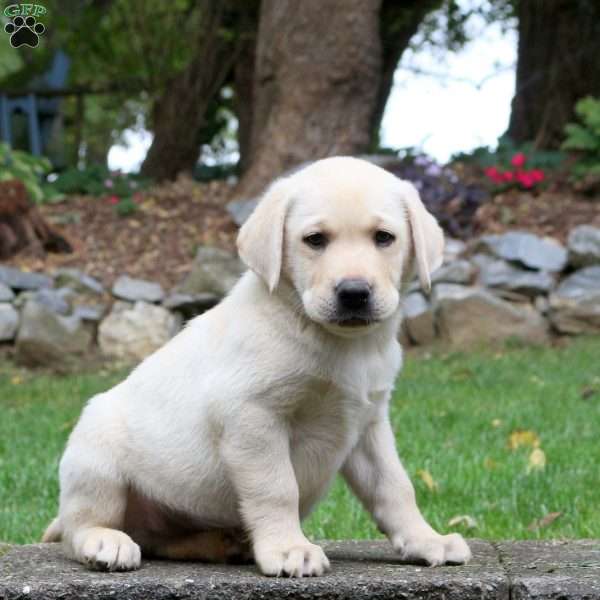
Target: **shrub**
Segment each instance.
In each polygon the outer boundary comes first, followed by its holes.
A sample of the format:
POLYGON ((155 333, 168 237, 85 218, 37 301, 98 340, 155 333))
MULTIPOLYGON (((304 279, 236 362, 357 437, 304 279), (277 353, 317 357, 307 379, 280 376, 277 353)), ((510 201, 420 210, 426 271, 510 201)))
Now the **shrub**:
POLYGON ((586 97, 576 102, 575 111, 581 123, 570 123, 565 126, 566 138, 562 146, 563 149, 576 151, 578 155, 573 167, 573 174, 577 179, 590 175, 600 175, 600 98, 586 97))
POLYGON ((25 186, 32 201, 38 204, 45 202, 58 200, 62 197, 57 191, 46 188, 44 184, 46 174, 51 170, 51 163, 47 158, 35 156, 23 151, 15 150, 5 143, 0 143, 0 181, 5 181, 13 179, 21 181, 25 186))
POLYGON ((540 169, 547 172, 558 170, 563 164, 566 157, 565 153, 557 150, 537 150, 533 142, 527 142, 523 144, 517 144, 506 136, 501 136, 498 141, 497 149, 482 146, 468 153, 460 153, 453 156, 450 162, 460 162, 477 165, 486 168, 494 166, 498 167, 511 168, 514 155, 523 154, 527 159, 528 169, 540 169))
POLYGON ((112 172, 106 167, 99 165, 92 165, 84 169, 70 168, 60 173, 50 185, 58 191, 64 194, 73 194, 97 196, 114 195, 127 198, 137 191, 148 186, 149 181, 138 176, 119 172, 112 172))

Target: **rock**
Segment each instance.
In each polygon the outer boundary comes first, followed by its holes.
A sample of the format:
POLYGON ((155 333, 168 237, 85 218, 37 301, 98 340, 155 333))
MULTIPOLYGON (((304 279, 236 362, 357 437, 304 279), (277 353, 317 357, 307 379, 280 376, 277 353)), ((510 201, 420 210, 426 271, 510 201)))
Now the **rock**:
POLYGON ((574 334, 600 332, 600 265, 586 267, 565 278, 554 293, 550 295, 549 302, 550 306, 549 313, 550 320, 556 329, 562 333, 574 334))
POLYGON ((13 340, 17 331, 19 322, 19 313, 12 305, 4 303, 0 305, 0 342, 13 340))
POLYGON ((163 290, 159 283, 138 279, 131 278, 127 275, 123 275, 116 280, 112 288, 113 295, 124 300, 134 301, 141 301, 153 303, 162 301, 165 295, 163 290))
POLYGON ((466 244, 461 240, 453 238, 445 237, 444 254, 444 262, 450 262, 458 258, 466 249, 466 244))
POLYGON ((89 349, 93 335, 77 315, 63 316, 56 313, 48 307, 34 300, 28 300, 22 310, 21 321, 16 340, 16 357, 18 361, 29 366, 59 366, 69 362, 74 357, 82 355, 89 349))
POLYGON ((15 297, 15 295, 11 288, 4 284, 5 283, 0 282, 0 302, 11 302, 15 297))
POLYGON ((416 292, 410 294, 404 299, 403 304, 404 321, 409 338, 415 343, 421 345, 425 345, 433 342, 436 336, 433 310, 425 298, 421 293, 416 292))
POLYGON ((84 273, 78 269, 72 268, 59 268, 54 273, 54 283, 56 288, 66 287, 70 288, 79 293, 86 294, 92 294, 101 295, 105 293, 105 289, 98 280, 84 273))
POLYGON ((199 315, 213 307, 221 300, 217 295, 210 293, 203 293, 194 295, 186 294, 173 293, 166 298, 163 302, 163 306, 169 310, 181 313, 185 320, 189 320, 199 315))
POLYGON ((476 250, 482 249, 501 259, 519 263, 528 268, 532 269, 559 272, 563 270, 567 262, 567 251, 560 243, 551 238, 543 238, 527 232, 513 231, 500 235, 486 235, 481 237, 475 246, 476 250))
POLYGON ((495 260, 485 263, 483 261, 480 267, 479 282, 487 287, 494 288, 499 288, 527 296, 532 297, 549 293, 556 285, 555 277, 547 271, 536 271, 519 269, 503 260, 495 260))
POLYGON ((43 274, 26 272, 20 270, 15 268, 0 265, 0 282, 15 290, 35 290, 43 288, 48 288, 52 287, 53 281, 49 276, 43 274))
POLYGON ((101 323, 99 327, 99 344, 102 351, 106 355, 128 360, 141 360, 156 350, 164 344, 176 333, 179 326, 178 319, 165 308, 147 303, 139 300, 132 306, 121 303, 116 303, 111 312, 101 323))
POLYGON ((467 285, 473 282, 474 279, 477 272, 476 266, 467 260, 459 259, 445 264, 434 272, 431 279, 433 284, 438 283, 453 283, 467 285))
POLYGON ((57 314, 66 315, 71 314, 71 299, 74 293, 68 288, 62 288, 58 289, 42 289, 32 293, 32 299, 38 303, 45 306, 57 314))
POLYGON ((96 323, 100 322, 106 311, 106 307, 102 305, 88 305, 82 304, 74 307, 73 314, 77 316, 84 321, 87 321, 96 323))
POLYGON ((229 202, 226 206, 226 209, 232 217, 235 223, 240 227, 246 221, 255 208, 258 203, 258 199, 251 199, 247 200, 237 200, 229 202))
POLYGON ((498 343, 514 338, 530 343, 542 343, 548 340, 547 323, 536 310, 528 305, 514 305, 499 298, 481 287, 467 287, 450 284, 439 284, 434 287, 433 300, 439 333, 441 337, 452 345, 459 348, 467 348, 481 344, 498 343))
POLYGON ((194 296, 209 293, 221 298, 227 294, 235 284, 246 269, 242 262, 232 253, 211 246, 202 246, 198 250, 190 272, 181 284, 176 288, 176 293, 194 296))
POLYGON ((587 225, 582 225, 575 228, 570 232, 567 243, 568 249, 569 263, 573 266, 578 267, 596 264, 600 264, 600 228, 587 225))

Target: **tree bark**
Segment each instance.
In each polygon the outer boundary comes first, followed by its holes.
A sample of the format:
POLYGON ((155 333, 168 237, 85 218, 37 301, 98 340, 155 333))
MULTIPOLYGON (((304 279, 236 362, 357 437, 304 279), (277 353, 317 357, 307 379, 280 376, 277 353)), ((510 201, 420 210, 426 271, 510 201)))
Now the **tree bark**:
POLYGON ((253 92, 252 131, 249 144, 251 162, 236 191, 238 196, 252 196, 260 192, 269 181, 286 170, 305 161, 332 155, 361 153, 368 150, 382 72, 382 51, 379 30, 380 0, 263 0, 260 13, 253 92))
POLYGON ((517 8, 519 24, 518 60, 516 78, 516 92, 512 102, 512 110, 507 135, 517 143, 533 141, 538 149, 557 149, 564 139, 564 125, 574 119, 574 104, 585 95, 600 95, 600 69, 597 64, 600 53, 600 3, 596 0, 520 0, 517 8))
POLYGON ((66 239, 46 223, 33 204, 29 201, 27 191, 23 183, 17 180, 0 182, 0 259, 6 259, 29 247, 39 254, 46 252, 72 252, 72 246, 66 239))
POLYGON ((174 79, 155 103, 152 110, 153 141, 141 168, 143 174, 158 180, 174 179, 180 171, 192 171, 198 158, 206 112, 232 70, 241 46, 239 35, 230 36, 223 33, 231 18, 231 6, 223 0, 205 0, 202 22, 198 32, 198 48, 191 63, 174 79))
POLYGON ((238 60, 234 68, 233 80, 234 100, 234 109, 238 122, 237 138, 240 156, 238 164, 239 173, 243 173, 248 169, 250 159, 253 112, 253 99, 254 69, 256 54, 256 43, 257 39, 256 32, 248 35, 247 39, 243 41, 238 60))

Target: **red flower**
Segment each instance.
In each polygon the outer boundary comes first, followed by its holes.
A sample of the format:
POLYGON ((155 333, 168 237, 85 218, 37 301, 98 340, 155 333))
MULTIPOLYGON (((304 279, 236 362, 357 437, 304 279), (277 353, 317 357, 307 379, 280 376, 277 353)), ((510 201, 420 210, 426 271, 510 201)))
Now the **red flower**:
POLYGON ((513 181, 514 177, 514 176, 513 172, 509 171, 507 171, 502 174, 502 179, 507 182, 509 182, 513 181))
POLYGON ((118 196, 114 195, 111 195, 107 200, 109 204, 114 205, 118 204, 120 202, 120 198, 118 196))
POLYGON ((495 167, 489 167, 484 170, 487 177, 493 181, 494 183, 499 184, 504 181, 502 173, 495 167))
POLYGON ((519 168, 523 167, 526 162, 527 159, 523 152, 519 152, 514 155, 511 160, 511 164, 515 167, 519 168))
POLYGON ((517 178, 519 182, 522 186, 526 188, 530 188, 534 186, 536 182, 535 181, 529 172, 521 172, 517 174, 517 178))
POLYGON ((545 179, 545 175, 542 169, 532 169, 529 173, 530 177, 537 183, 542 181, 545 179))

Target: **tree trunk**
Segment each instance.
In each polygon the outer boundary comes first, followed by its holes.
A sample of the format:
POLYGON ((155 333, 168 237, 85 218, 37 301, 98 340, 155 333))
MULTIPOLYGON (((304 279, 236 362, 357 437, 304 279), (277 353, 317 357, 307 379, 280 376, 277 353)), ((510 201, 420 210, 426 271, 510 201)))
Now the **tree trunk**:
POLYGON ((600 69, 597 64, 600 53, 600 3, 596 0, 522 0, 518 3, 519 35, 516 92, 512 102, 512 110, 507 134, 515 143, 534 141, 536 147, 542 149, 556 149, 564 139, 564 125, 574 119, 574 106, 577 100, 587 95, 600 95, 600 69))
POLYGON ((371 128, 376 108, 382 68, 382 51, 379 30, 380 0, 263 0, 260 12, 253 93, 252 132, 249 145, 251 160, 249 169, 242 178, 237 190, 239 196, 252 196, 260 192, 269 181, 286 170, 305 161, 337 154, 352 154, 364 152, 369 148, 371 128))
POLYGON ((0 259, 7 259, 25 248, 29 248, 40 254, 46 252, 72 252, 72 247, 66 239, 47 225, 35 207, 29 201, 27 191, 23 183, 17 180, 0 182, 0 259))
POLYGON ((239 173, 243 173, 248 169, 251 149, 251 144, 253 109, 253 93, 254 71, 256 52, 256 31, 253 35, 249 35, 243 43, 238 60, 234 68, 233 82, 234 96, 234 108, 238 122, 237 138, 240 156, 238 166, 239 173))
POLYGON ((143 174, 158 180, 174 179, 180 171, 191 171, 198 159, 206 111, 215 98, 232 69, 241 47, 239 36, 223 33, 231 18, 230 4, 221 0, 205 0, 204 13, 198 33, 198 48, 192 61, 179 75, 174 78, 152 109, 152 126, 154 138, 141 169, 143 174))

